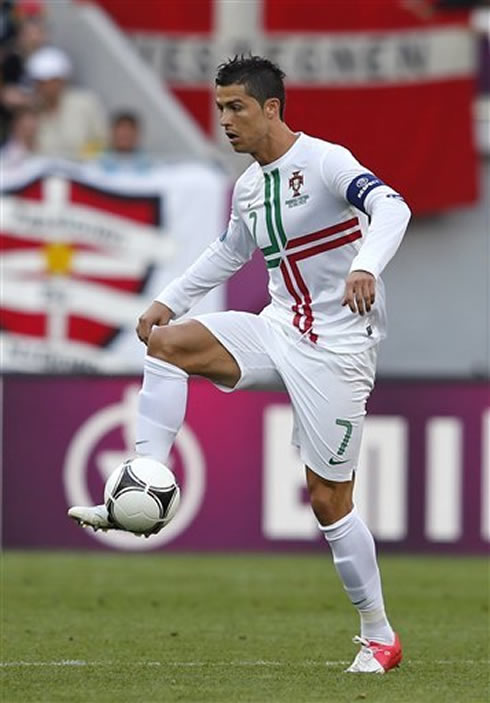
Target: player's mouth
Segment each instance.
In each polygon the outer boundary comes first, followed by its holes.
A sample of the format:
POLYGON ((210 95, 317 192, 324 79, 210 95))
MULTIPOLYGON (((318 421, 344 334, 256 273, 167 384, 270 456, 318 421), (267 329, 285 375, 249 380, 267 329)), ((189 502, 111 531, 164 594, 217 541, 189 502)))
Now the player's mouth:
POLYGON ((238 135, 236 133, 230 132, 226 132, 226 135, 229 140, 232 144, 235 144, 239 139, 238 135))

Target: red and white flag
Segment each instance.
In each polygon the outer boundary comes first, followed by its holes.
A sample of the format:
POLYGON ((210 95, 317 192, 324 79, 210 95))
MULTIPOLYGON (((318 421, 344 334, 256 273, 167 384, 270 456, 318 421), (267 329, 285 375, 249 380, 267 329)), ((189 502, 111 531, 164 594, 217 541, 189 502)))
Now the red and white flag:
POLYGON ((230 2, 226 0, 168 0, 164 3, 144 3, 145 13, 137 3, 122 3, 118 0, 98 0, 132 38, 140 51, 211 136, 216 130, 212 84, 216 65, 237 52, 263 53, 279 63, 287 75, 288 93, 286 119, 292 128, 350 147, 360 161, 402 193, 415 213, 429 213, 471 203, 477 198, 477 163, 473 137, 472 108, 474 89, 475 49, 466 11, 438 10, 430 0, 264 0, 260 2, 230 2))
MULTIPOLYGON (((171 165, 154 170, 148 174, 108 174, 96 167, 72 167, 67 164, 61 170, 48 162, 41 170, 34 163, 13 179, 3 178, 0 204, 1 208, 0 242, 2 289, 0 316, 1 369, 9 371, 76 371, 126 372, 140 368, 142 351, 134 333, 137 318, 157 293, 193 261, 201 250, 223 230, 229 182, 214 169, 191 164, 171 165), (193 209, 187 205, 192 194, 193 209)), ((208 311, 222 308, 223 293, 219 290, 206 301, 208 311)))

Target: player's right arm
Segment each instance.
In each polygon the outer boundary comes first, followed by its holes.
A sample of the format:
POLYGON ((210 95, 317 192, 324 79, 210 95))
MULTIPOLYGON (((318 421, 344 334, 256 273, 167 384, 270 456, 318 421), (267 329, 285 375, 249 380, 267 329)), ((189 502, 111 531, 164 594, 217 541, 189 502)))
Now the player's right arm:
POLYGON ((153 301, 151 305, 142 313, 138 320, 136 331, 138 338, 145 344, 147 344, 153 326, 163 326, 168 324, 174 315, 173 311, 166 305, 157 301, 153 301))
POLYGON ((256 245, 242 219, 238 216, 235 201, 237 185, 233 197, 232 210, 228 226, 222 236, 211 244, 191 266, 178 278, 173 281, 160 293, 149 307, 139 318, 136 330, 139 339, 146 344, 153 325, 167 325, 172 319, 179 318, 193 307, 211 290, 227 280, 251 258, 256 245))

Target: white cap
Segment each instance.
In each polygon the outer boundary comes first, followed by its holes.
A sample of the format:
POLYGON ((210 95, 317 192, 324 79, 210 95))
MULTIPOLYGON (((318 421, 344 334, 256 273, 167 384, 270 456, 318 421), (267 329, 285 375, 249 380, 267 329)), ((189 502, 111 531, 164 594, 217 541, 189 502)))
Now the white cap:
POLYGON ((56 78, 68 78, 72 68, 70 60, 66 54, 61 50, 55 47, 50 47, 46 46, 33 53, 27 61, 26 67, 29 77, 34 80, 48 80, 56 78))

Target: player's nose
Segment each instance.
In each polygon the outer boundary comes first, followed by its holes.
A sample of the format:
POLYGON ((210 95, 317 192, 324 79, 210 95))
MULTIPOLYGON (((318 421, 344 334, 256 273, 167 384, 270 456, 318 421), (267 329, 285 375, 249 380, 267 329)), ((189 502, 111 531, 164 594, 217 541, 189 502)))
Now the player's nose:
POLYGON ((220 115, 219 123, 222 127, 227 128, 231 125, 230 112, 226 110, 223 110, 220 115))

